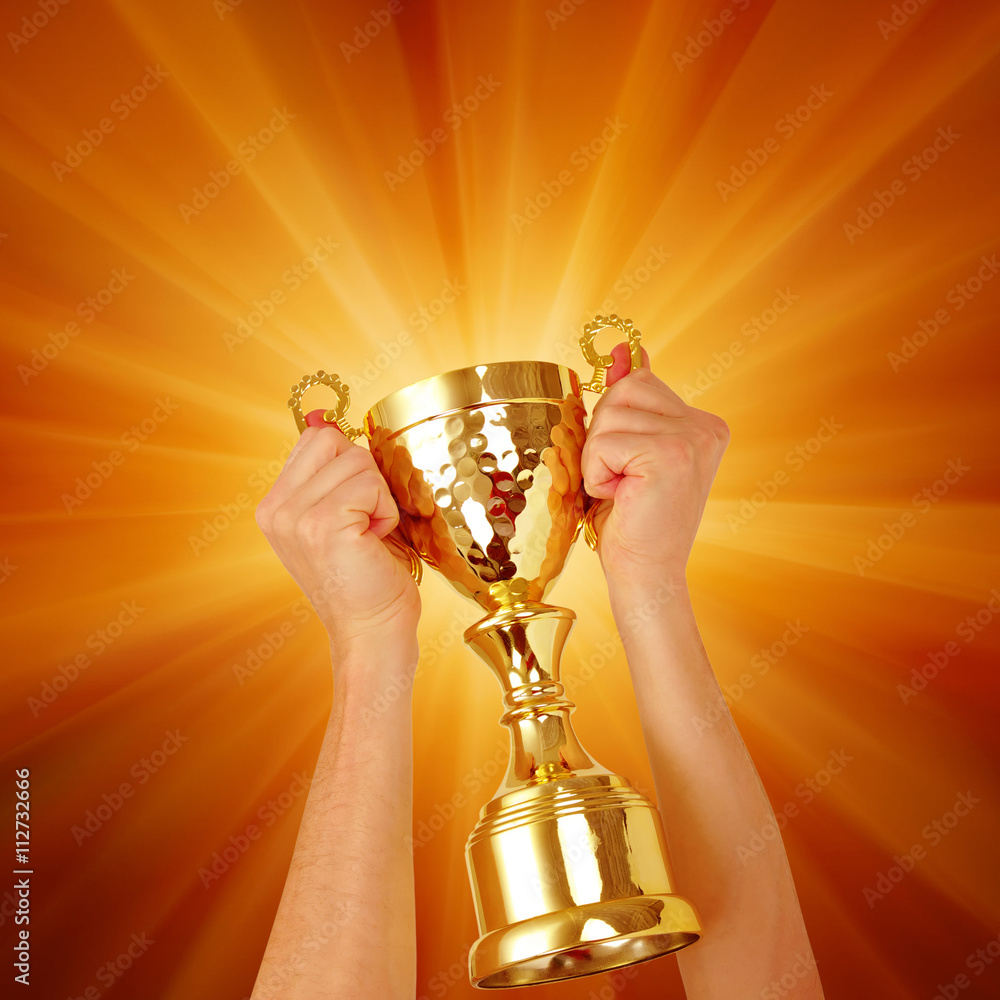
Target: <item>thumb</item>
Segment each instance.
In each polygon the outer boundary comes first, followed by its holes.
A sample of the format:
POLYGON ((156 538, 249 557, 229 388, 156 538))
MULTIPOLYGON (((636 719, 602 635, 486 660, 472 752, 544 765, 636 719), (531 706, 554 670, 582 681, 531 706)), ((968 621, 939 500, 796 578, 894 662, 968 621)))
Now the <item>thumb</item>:
MULTIPOLYGON (((611 352, 614 362, 607 371, 606 384, 610 387, 630 372, 630 351, 627 343, 623 342, 616 345, 611 352)), ((641 347, 642 367, 651 368, 648 354, 644 347, 641 347)))
POLYGON ((327 411, 323 409, 315 409, 306 414, 306 420, 307 426, 313 427, 334 426, 338 426, 334 423, 329 423, 324 419, 324 415, 327 411))

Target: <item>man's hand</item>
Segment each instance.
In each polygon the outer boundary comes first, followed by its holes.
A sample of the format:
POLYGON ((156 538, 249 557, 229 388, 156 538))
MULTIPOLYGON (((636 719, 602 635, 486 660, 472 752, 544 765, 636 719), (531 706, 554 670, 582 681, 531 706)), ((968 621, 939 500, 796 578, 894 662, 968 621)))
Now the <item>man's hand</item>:
POLYGON ((612 351, 615 363, 608 373, 609 389, 596 406, 581 461, 588 494, 602 501, 593 521, 599 537, 599 553, 609 584, 654 589, 666 580, 683 581, 684 570, 717 467, 729 440, 729 428, 721 418, 689 406, 646 367, 628 374, 628 348, 622 343, 612 351))
POLYGON ((298 440, 276 482, 257 508, 257 521, 272 547, 312 603, 328 631, 335 650, 345 650, 357 640, 385 638, 387 628, 394 635, 414 636, 421 603, 406 560, 383 541, 398 524, 398 509, 369 451, 350 442, 336 426, 323 424, 321 411, 314 411, 306 417, 310 425, 298 440))

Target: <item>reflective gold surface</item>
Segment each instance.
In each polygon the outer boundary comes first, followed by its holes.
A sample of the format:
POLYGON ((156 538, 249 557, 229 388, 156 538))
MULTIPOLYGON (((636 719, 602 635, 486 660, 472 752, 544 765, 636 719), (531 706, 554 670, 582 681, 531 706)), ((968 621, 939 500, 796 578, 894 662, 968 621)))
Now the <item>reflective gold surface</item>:
MULTIPOLYGON (((364 420, 373 456, 399 506, 401 532, 425 563, 439 570, 457 591, 491 611, 518 601, 541 601, 562 569, 584 513, 580 454, 585 436, 583 402, 567 388, 567 395, 547 400, 513 397, 502 403, 482 403, 410 424, 398 433, 379 423, 375 408, 364 420)), ((510 389, 495 369, 514 369, 518 366, 482 366, 484 380, 494 376, 493 392, 510 389)), ((398 402, 383 409, 400 409, 398 402)), ((559 370, 554 364, 537 367, 559 370)))
MULTIPOLYGON (((496 796, 484 808, 467 845, 467 861, 481 936, 470 953, 470 978, 481 989, 528 985, 610 970, 671 952, 697 940, 701 930, 693 907, 675 893, 659 813, 628 781, 594 762, 579 744, 569 719, 574 707, 559 680, 559 656, 575 616, 571 611, 542 603, 565 564, 588 510, 580 463, 586 435, 582 387, 603 393, 612 357, 598 354, 592 343, 598 331, 612 326, 627 335, 632 369, 641 362, 640 335, 629 320, 600 316, 586 326, 580 348, 596 370, 585 386, 569 368, 545 362, 508 362, 458 369, 404 388, 379 401, 366 413, 362 431, 400 509, 400 532, 418 558, 439 571, 459 593, 477 602, 489 615, 465 632, 465 640, 492 669, 501 686, 511 745, 509 770, 496 796)), ((305 389, 321 383, 332 389, 338 403, 324 415, 353 439, 361 433, 348 424, 349 387, 322 371, 293 387, 289 402, 301 431, 306 426, 299 402, 305 389)))

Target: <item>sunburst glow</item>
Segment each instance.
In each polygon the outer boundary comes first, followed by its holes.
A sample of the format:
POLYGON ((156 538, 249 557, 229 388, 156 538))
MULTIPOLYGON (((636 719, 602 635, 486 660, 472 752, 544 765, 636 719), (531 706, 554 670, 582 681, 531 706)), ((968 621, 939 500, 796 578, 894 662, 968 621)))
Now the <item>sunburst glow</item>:
MULTIPOLYGON (((26 766, 32 774, 32 935, 35 996, 210 999, 248 997, 277 904, 332 694, 325 634, 258 530, 253 514, 297 435, 285 405, 290 385, 318 368, 339 373, 352 388, 351 422, 390 391, 450 369, 502 360, 557 360, 589 376, 575 342, 597 311, 633 318, 657 372, 695 405, 723 415, 733 433, 689 567, 703 639, 780 821, 828 996, 909 1000, 967 973, 981 996, 1000 994, 1000 961, 976 974, 965 962, 1000 930, 996 697, 1000 594, 996 505, 999 9, 988 0, 906 2, 474 3, 419 0, 289 4, 210 0, 17 3, 3 12, 0 234, 3 454, 4 779, 26 766), (976 801, 952 827, 960 795, 976 801)), ((415 691, 415 861, 419 914, 418 997, 472 997, 463 964, 476 930, 463 843, 504 770, 497 685, 459 638, 476 613, 430 571, 422 584, 422 666, 415 691)), ((579 615, 563 661, 580 739, 597 760, 652 789, 634 702, 596 557, 580 544, 550 598, 579 615)), ((673 957, 637 967, 622 997, 682 996, 673 957)), ((585 998, 611 984, 603 977, 536 989, 535 997, 585 998)), ((708 739, 709 719, 692 720, 692 739, 708 739)), ((330 405, 317 387, 305 407, 330 405)))

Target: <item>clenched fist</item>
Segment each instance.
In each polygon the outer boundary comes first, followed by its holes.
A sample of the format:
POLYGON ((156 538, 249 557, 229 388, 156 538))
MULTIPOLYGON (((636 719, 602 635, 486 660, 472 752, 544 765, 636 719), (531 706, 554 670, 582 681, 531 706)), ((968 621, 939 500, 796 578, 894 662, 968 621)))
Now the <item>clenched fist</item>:
POLYGON ((319 409, 307 415, 308 426, 292 450, 278 479, 257 508, 257 521, 274 550, 313 605, 329 633, 334 648, 348 648, 354 641, 396 635, 414 636, 421 606, 417 589, 410 573, 408 561, 385 541, 398 523, 398 509, 369 451, 349 441, 336 426, 325 424, 319 409))
POLYGON ((610 387, 596 405, 583 453, 582 465, 586 492, 601 501, 593 521, 599 537, 598 553, 610 585, 652 591, 666 582, 683 581, 684 570, 715 473, 729 439, 729 428, 721 418, 689 406, 645 366, 628 374, 628 345, 620 344, 611 352, 616 361, 607 374, 610 387))

